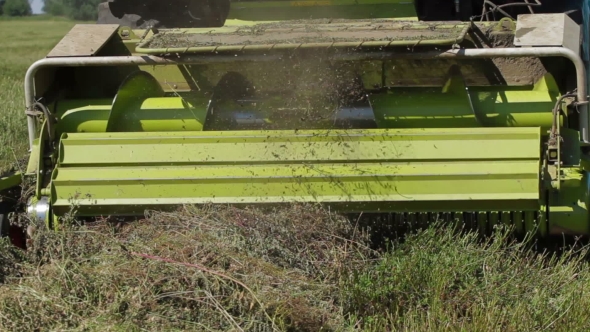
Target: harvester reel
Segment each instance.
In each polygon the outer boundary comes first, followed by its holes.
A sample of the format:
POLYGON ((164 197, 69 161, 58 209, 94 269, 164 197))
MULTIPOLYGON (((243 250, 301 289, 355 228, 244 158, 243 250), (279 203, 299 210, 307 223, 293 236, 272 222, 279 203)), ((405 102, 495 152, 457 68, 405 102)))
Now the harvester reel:
POLYGON ((208 106, 205 130, 238 130, 289 129, 293 126, 313 126, 315 121, 325 123, 330 120, 330 127, 345 129, 372 128, 377 127, 367 95, 362 85, 362 80, 357 77, 350 80, 341 80, 336 82, 321 94, 322 98, 314 100, 314 96, 302 93, 294 87, 292 93, 277 95, 258 89, 242 74, 238 72, 229 72, 222 76, 214 88, 208 106), (281 101, 273 103, 273 107, 281 108, 279 112, 270 112, 265 105, 272 99, 281 101), (305 111, 306 105, 310 111, 305 111))
MULTIPOLYGON (((129 75, 123 82, 119 88, 116 96, 113 101, 112 106, 107 125, 107 131, 112 132, 122 131, 121 124, 128 124, 134 122, 127 118, 126 110, 139 108, 142 102, 146 99, 152 97, 160 97, 164 96, 164 92, 158 81, 151 75, 143 71, 136 71, 129 75)), ((134 130, 141 131, 141 129, 138 125, 134 130)))
POLYGON ((207 109, 207 113, 204 130, 235 130, 246 127, 251 128, 257 128, 264 124, 264 119, 256 112, 255 107, 257 98, 255 88, 249 80, 243 75, 237 72, 229 72, 224 74, 212 90, 207 109), (223 110, 223 103, 229 103, 235 108, 232 110, 223 110))

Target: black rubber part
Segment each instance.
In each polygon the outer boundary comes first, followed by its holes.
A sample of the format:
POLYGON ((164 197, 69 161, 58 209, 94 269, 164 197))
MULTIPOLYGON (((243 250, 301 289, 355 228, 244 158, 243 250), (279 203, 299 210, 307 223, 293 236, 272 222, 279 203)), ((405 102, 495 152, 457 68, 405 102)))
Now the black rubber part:
POLYGON ((9 220, 8 216, 6 214, 2 213, 0 213, 0 235, 1 237, 5 237, 9 236, 10 227, 9 220))
POLYGON ((97 24, 117 24, 135 29, 144 29, 152 27, 159 28, 187 28, 210 27, 218 27, 223 26, 229 13, 230 5, 230 0, 178 0, 174 1, 146 0, 109 0, 98 5, 98 15, 97 24), (201 10, 201 8, 210 8, 207 10, 201 10))

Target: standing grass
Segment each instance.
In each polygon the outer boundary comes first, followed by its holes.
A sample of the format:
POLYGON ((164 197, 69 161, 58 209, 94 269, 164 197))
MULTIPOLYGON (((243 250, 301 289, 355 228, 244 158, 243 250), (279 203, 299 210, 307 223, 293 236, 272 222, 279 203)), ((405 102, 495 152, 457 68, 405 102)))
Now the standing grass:
POLYGON ((5 170, 27 155, 27 134, 26 119, 24 113, 24 89, 23 85, 25 72, 32 63, 44 57, 53 47, 73 26, 75 22, 63 19, 47 19, 32 18, 28 19, 0 19, 0 113, 2 117, 0 123, 0 168, 5 170))
POLYGON ((435 226, 410 236, 386 251, 375 251, 368 234, 341 217, 315 207, 299 206, 271 211, 233 209, 218 207, 187 207, 173 213, 153 212, 144 220, 126 225, 113 225, 103 221, 93 225, 67 227, 61 232, 38 231, 28 252, 21 254, 8 250, 0 251, 0 264, 5 284, 0 286, 0 331, 13 331, 344 331, 590 331, 590 266, 579 253, 569 252, 559 257, 537 255, 523 243, 508 241, 507 230, 499 230, 495 236, 484 242, 473 233, 460 234, 449 228, 435 226))

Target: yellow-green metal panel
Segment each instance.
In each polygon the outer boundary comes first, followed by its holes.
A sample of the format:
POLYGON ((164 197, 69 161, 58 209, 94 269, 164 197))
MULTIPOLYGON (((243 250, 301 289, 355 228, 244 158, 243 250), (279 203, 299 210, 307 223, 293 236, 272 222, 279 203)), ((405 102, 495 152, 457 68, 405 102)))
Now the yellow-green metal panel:
MULTIPOLYGON (((138 101, 136 106, 128 108, 122 111, 121 119, 117 124, 117 130, 122 131, 199 131, 203 129, 207 113, 207 100, 202 98, 189 100, 181 97, 161 97, 159 98, 149 98, 138 101)), ((108 99, 98 100, 83 100, 65 100, 59 104, 58 112, 59 120, 57 127, 57 134, 76 132, 107 132, 107 125, 112 114, 112 101, 108 99)))
POLYGON ((475 129, 413 129, 391 130, 386 129, 366 130, 266 131, 172 132, 155 133, 145 132, 121 133, 68 133, 61 142, 60 164, 69 166, 84 165, 105 165, 155 163, 196 164, 245 163, 329 162, 396 161, 400 162, 463 160, 540 159, 539 128, 479 128, 475 129), (92 155, 86 152, 92 148, 92 155))
POLYGON ((76 133, 63 136, 59 152, 60 164, 53 174, 52 189, 52 203, 57 214, 64 213, 70 204, 75 204, 81 213, 142 213, 145 207, 193 203, 276 204, 294 202, 318 202, 337 205, 344 210, 403 211, 410 208, 445 211, 488 209, 497 210, 530 210, 538 208, 539 192, 540 128, 482 128, 477 130, 359 130, 214 132, 120 133, 76 133))

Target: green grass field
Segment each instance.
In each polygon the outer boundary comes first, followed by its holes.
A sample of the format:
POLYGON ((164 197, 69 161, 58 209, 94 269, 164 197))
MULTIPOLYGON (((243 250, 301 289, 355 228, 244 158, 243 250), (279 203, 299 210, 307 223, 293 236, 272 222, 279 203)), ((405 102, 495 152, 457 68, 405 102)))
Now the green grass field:
MULTIPOLYGON (((152 212, 141 222, 124 226, 101 222, 91 225, 69 227, 60 232, 38 230, 28 251, 23 252, 10 246, 7 241, 0 242, 0 331, 372 331, 590 331, 590 276, 590 268, 585 249, 556 256, 542 255, 527 248, 527 243, 509 241, 504 232, 485 242, 471 234, 455 234, 450 228, 434 227, 406 238, 404 242, 378 246, 365 233, 338 217, 314 208, 300 207, 265 213, 224 208, 186 208, 175 213, 152 212)), ((3 116, 0 157, 7 166, 26 156, 26 127, 23 112, 23 78, 28 65, 45 55, 75 23, 64 20, 0 20, 0 111, 3 116)))
POLYGON ((67 20, 59 19, 50 20, 32 19, 1 19, 0 24, 0 92, 0 113, 3 117, 0 123, 0 165, 3 169, 15 163, 16 160, 21 160, 27 152, 27 135, 26 119, 24 113, 24 96, 23 83, 26 70, 33 62, 44 57, 51 49, 75 23, 67 20))

